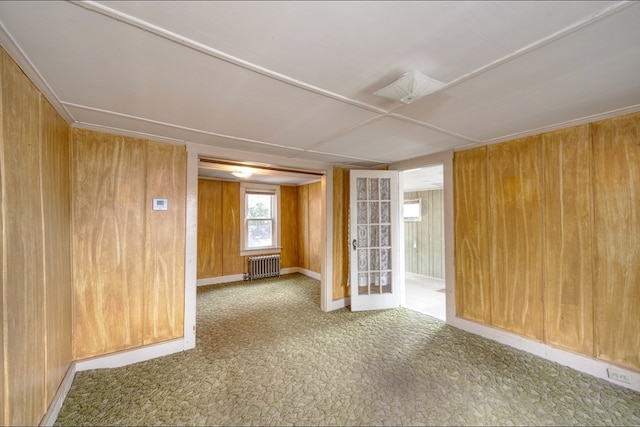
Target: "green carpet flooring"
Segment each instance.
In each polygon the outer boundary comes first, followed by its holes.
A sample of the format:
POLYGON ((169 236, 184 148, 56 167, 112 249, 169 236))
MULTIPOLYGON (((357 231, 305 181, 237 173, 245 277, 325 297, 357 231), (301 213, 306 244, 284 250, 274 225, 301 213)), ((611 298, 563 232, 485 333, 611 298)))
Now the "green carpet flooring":
POLYGON ((197 299, 197 344, 194 350, 120 368, 78 372, 56 422, 60 425, 640 425, 640 394, 514 349, 459 330, 425 315, 405 309, 352 313, 346 309, 325 313, 319 309, 320 289, 318 281, 296 274, 247 283, 240 282, 199 288, 197 299))

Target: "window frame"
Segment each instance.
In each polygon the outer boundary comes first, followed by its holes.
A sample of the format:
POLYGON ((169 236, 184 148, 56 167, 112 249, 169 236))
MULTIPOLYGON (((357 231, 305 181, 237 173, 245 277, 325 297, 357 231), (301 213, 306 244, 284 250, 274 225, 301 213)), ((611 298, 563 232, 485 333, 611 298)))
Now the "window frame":
POLYGON ((416 198, 414 199, 405 199, 402 206, 403 208, 403 220, 406 222, 422 222, 422 198, 416 198), (417 205, 418 212, 418 216, 406 216, 406 205, 417 205))
POLYGON ((280 194, 280 186, 276 185, 249 183, 242 182, 240 186, 240 212, 241 218, 240 229, 240 256, 273 254, 281 252, 280 237, 281 224, 280 205, 281 201, 280 194), (251 194, 266 194, 273 195, 275 198, 272 208, 272 245, 255 248, 248 247, 248 232, 249 218, 247 218, 247 196, 251 194))

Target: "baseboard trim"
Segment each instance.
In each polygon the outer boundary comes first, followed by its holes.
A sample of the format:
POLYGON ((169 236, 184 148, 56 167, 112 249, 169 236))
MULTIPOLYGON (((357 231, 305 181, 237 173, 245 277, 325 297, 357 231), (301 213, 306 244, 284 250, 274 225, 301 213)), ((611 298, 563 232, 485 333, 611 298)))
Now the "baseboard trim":
POLYGON ((76 372, 84 371, 94 369, 116 368, 180 352, 184 351, 184 342, 183 338, 173 340, 149 345, 106 355, 76 361, 76 372))
MULTIPOLYGON (((197 283, 197 287, 217 284, 221 284, 239 281, 244 281, 244 274, 237 274, 235 275, 229 275, 198 279, 197 283)), ((295 273, 299 273, 317 280, 321 280, 321 276, 320 273, 298 267, 290 267, 286 268, 282 268, 279 273, 282 275, 295 273)))
POLYGON ((298 271, 295 271, 302 274, 306 276, 317 280, 321 280, 321 274, 316 272, 298 267, 294 268, 298 271))
POLYGON ((56 393, 40 423, 39 426, 44 426, 48 427, 54 425, 56 421, 65 399, 72 385, 76 372, 76 362, 71 362, 56 393))
POLYGON ((227 283, 239 281, 244 281, 244 274, 236 274, 234 275, 230 275, 213 277, 200 279, 197 280, 197 287, 218 284, 227 283))
POLYGON ((571 368, 598 378, 603 379, 614 384, 640 392, 640 373, 599 360, 560 349, 502 330, 456 317, 449 324, 457 328, 535 355, 571 368), (629 383, 609 378, 609 371, 621 374, 627 377, 629 383))

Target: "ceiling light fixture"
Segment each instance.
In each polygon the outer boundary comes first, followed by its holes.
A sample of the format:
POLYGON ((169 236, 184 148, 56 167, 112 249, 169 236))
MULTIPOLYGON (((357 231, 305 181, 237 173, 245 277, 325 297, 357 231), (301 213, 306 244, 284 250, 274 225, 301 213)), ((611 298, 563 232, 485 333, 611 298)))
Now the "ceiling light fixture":
POLYGON ((377 91, 373 94, 375 95, 402 102, 408 104, 416 100, 443 88, 446 84, 424 75, 416 71, 411 71, 402 75, 400 79, 377 91))
POLYGON ((257 169, 245 167, 241 167, 236 170, 230 173, 233 175, 240 178, 247 178, 251 176, 256 170, 257 169))

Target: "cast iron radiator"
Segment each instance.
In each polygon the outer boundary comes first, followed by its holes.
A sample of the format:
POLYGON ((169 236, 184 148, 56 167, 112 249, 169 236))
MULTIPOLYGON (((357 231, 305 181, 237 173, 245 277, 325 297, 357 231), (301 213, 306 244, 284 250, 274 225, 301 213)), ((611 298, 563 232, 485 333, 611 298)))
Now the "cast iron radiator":
POLYGON ((274 255, 254 256, 248 258, 249 268, 249 278, 250 280, 263 278, 276 276, 280 276, 280 257, 279 253, 274 255))

